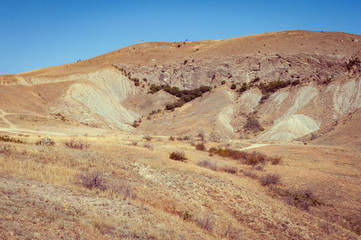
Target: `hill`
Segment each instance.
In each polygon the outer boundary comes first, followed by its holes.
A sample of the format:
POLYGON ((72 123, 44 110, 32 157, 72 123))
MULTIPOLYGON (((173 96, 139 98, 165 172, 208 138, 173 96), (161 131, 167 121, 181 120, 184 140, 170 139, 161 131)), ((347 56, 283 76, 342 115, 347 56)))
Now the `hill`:
POLYGON ((348 33, 297 31, 267 33, 221 40, 201 41, 139 43, 87 60, 10 75, 0 76, 0 239, 59 239, 63 238, 108 239, 358 239, 361 233, 360 200, 361 159, 359 122, 361 114, 361 36, 348 33))

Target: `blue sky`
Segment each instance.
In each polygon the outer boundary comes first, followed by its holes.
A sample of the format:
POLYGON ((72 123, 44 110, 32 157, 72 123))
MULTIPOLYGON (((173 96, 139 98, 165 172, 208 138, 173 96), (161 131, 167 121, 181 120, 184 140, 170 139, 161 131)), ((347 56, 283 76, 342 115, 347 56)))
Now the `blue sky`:
POLYGON ((256 1, 246 0, 232 1, 192 0, 165 1, 150 0, 146 1, 84 0, 0 0, 0 74, 18 73, 48 66, 63 64, 89 58, 130 45, 145 41, 175 41, 221 39, 258 33, 297 29, 347 32, 361 34, 361 0, 338 1, 334 0, 256 1))

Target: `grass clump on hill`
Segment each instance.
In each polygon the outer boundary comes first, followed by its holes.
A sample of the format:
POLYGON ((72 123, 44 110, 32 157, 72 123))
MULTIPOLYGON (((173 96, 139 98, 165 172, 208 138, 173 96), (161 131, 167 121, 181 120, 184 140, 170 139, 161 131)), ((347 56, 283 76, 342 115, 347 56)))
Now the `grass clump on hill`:
POLYGON ((275 185, 279 183, 280 181, 280 175, 276 174, 267 174, 263 176, 260 180, 261 185, 263 186, 267 186, 273 184, 275 185))
POLYGON ((82 140, 80 139, 72 139, 70 140, 66 142, 65 141, 65 146, 69 148, 76 149, 88 149, 90 145, 82 140))
POLYGON ((217 162, 214 162, 210 160, 201 160, 203 161, 198 161, 197 164, 197 166, 208 168, 212 170, 217 171, 218 167, 217 166, 217 162))

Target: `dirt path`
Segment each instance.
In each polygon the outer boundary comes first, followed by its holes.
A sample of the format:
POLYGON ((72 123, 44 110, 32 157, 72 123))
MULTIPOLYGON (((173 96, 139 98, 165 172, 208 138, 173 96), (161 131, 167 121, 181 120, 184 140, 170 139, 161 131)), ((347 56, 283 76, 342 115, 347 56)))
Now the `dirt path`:
POLYGON ((7 113, 1 109, 0 110, 0 117, 4 122, 10 126, 10 128, 16 128, 16 126, 8 120, 5 116, 6 114, 7 116, 7 113))
POLYGON ((39 131, 32 130, 26 129, 19 129, 15 127, 16 128, 0 128, 0 132, 5 132, 19 134, 28 134, 43 135, 60 136, 68 136, 69 134, 57 132, 39 131))
POLYGON ((239 150, 242 151, 251 149, 261 147, 271 145, 269 144, 253 144, 250 146, 244 147, 239 150))

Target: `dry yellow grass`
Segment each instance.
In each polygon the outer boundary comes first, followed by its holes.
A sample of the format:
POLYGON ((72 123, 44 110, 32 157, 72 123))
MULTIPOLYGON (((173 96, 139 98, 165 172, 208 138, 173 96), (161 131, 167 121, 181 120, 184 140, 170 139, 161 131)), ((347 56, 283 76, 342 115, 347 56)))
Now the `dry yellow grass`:
MULTIPOLYGON (((210 157, 206 151, 198 151, 186 141, 169 141, 167 137, 154 137, 150 142, 154 149, 143 148, 143 136, 86 137, 82 139, 91 146, 81 150, 68 148, 63 144, 70 138, 54 137, 55 146, 48 147, 29 144, 0 143, 0 148, 5 145, 11 145, 9 154, 0 153, 0 216, 0 238, 24 238, 28 237, 53 238, 62 231, 70 238, 82 237, 89 239, 134 239, 138 238, 161 239, 290 239, 357 239, 355 229, 351 225, 342 224, 342 219, 327 219, 324 214, 330 205, 312 207, 307 211, 290 206, 284 202, 267 187, 262 187, 258 180, 245 176, 244 172, 250 172, 259 177, 266 173, 277 173, 281 175, 281 188, 300 188, 291 181, 299 179, 291 173, 299 172, 305 182, 313 181, 313 177, 326 169, 321 166, 329 162, 317 161, 318 167, 314 168, 312 164, 317 158, 308 159, 302 167, 297 160, 310 156, 303 146, 289 146, 286 152, 279 151, 277 146, 261 148, 262 152, 272 155, 281 155, 284 162, 279 165, 268 164, 260 171, 234 161, 217 156, 210 157), (96 171, 102 173, 107 183, 107 189, 103 191, 99 189, 90 190, 76 182, 76 175, 96 171), (188 159, 186 163, 170 160, 168 155, 174 151, 183 151, 188 159), (216 162, 219 167, 216 171, 197 165, 198 161, 207 159, 216 162), (239 170, 234 175, 220 169, 225 166, 232 166, 239 170), (37 225, 32 224, 32 219, 36 219, 37 225), (21 230, 17 229, 20 224, 24 226, 21 230), (139 144, 133 145, 136 140, 139 144)), ((330 192, 314 188, 315 194, 328 204, 331 203, 340 208, 338 212, 348 209, 350 203, 337 205, 332 201, 330 192)), ((353 197, 353 204, 358 208, 359 200, 353 197)), ((350 186, 351 195, 355 197, 357 192, 350 186)), ((340 153, 336 148, 334 157, 338 158, 340 153)), ((207 147, 218 145, 215 143, 206 143, 207 147)), ((337 168, 330 167, 327 171, 336 171, 337 168)), ((323 153, 323 148, 313 147, 323 153)), ((235 146, 243 143, 232 143, 235 146)))

